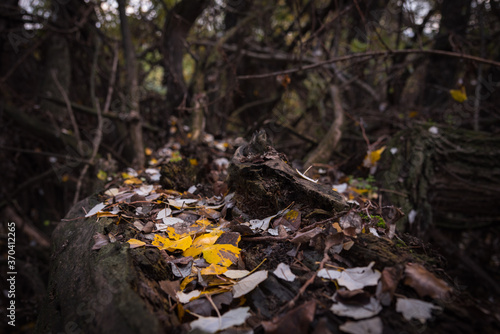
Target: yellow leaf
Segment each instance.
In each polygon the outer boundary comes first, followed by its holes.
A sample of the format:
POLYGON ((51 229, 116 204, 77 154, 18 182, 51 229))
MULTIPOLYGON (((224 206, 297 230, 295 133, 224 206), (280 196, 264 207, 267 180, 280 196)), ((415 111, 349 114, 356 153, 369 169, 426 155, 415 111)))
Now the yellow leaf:
POLYGON ((183 250, 183 251, 187 249, 191 246, 192 242, 192 238, 188 236, 179 240, 171 240, 169 239, 156 234, 152 244, 153 245, 157 247, 161 250, 165 249, 172 252, 176 250, 183 250))
POLYGON ((211 264, 209 267, 205 268, 204 268, 200 271, 201 275, 217 275, 222 274, 227 271, 227 268, 216 264, 211 264))
POLYGON ((229 266, 237 261, 239 253, 240 253, 241 249, 232 245, 224 244, 215 244, 217 245, 212 245, 205 248, 202 253, 204 258, 208 263, 212 263, 228 267, 229 266))
POLYGON ((212 223, 206 218, 202 218, 204 219, 198 219, 195 223, 200 226, 205 227, 209 226, 212 223))
POLYGON ((156 234, 154 239, 152 243, 152 245, 157 246, 160 250, 169 248, 173 242, 173 241, 167 238, 163 237, 158 234, 156 234))
POLYGON ((385 149, 386 147, 384 146, 378 150, 372 151, 369 150, 367 153, 363 162, 363 166, 367 168, 369 168, 375 166, 376 166, 376 164, 380 159, 381 155, 385 149))
POLYGON ((140 247, 145 245, 145 242, 141 241, 137 239, 131 239, 127 241, 130 245, 130 248, 135 248, 140 247))
POLYGON ((150 160, 149 163, 151 165, 156 165, 158 162, 158 160, 154 158, 150 160))
POLYGON ((97 177, 98 179, 103 181, 106 180, 107 177, 107 173, 105 171, 101 170, 100 169, 97 175, 97 177))
POLYGON ((467 96, 466 91, 464 86, 461 86, 461 88, 459 91, 458 89, 454 90, 450 90, 451 97, 456 101, 460 103, 461 103, 467 100, 467 96))
POLYGON ((149 156, 150 155, 153 153, 152 149, 147 147, 146 149, 145 147, 145 155, 149 156))
POLYGON ((197 159, 190 159, 189 161, 192 166, 197 166, 198 164, 198 163, 197 159))
POLYGON ((135 184, 142 184, 142 181, 139 179, 135 177, 131 177, 127 179, 124 182, 124 184, 128 185, 135 184))
POLYGON ((183 256, 190 256, 195 257, 200 254, 201 254, 204 248, 206 247, 214 244, 218 238, 223 232, 224 231, 218 230, 217 230, 212 231, 212 232, 198 236, 193 242, 191 247, 185 251, 184 250, 183 256))
POLYGON ((64 174, 61 179, 62 182, 67 182, 69 180, 69 176, 68 174, 64 174))
POLYGON ((167 233, 169 238, 175 240, 179 240, 188 236, 190 235, 188 233, 184 233, 180 234, 176 232, 175 227, 171 226, 169 226, 168 228, 167 226, 166 233, 167 233))
POLYGON ((189 283, 196 279, 198 277, 196 276, 189 276, 185 278, 184 278, 181 283, 180 286, 180 290, 183 291, 189 283))
POLYGON ((408 118, 413 118, 417 117, 419 113, 416 111, 411 111, 408 116, 410 117, 408 118))

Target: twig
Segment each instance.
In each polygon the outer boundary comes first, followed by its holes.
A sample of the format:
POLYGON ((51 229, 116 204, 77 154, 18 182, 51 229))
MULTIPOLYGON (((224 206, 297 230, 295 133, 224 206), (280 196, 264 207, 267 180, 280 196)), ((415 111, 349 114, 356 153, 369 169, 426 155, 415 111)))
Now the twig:
MULTIPOLYGON (((114 47, 113 45, 114 56, 111 75, 110 74, 110 79, 109 83, 108 92, 104 107, 102 114, 107 114, 109 110, 112 96, 116 79, 116 74, 118 62, 118 47, 116 43, 115 43, 114 47)), ((93 101, 93 104, 95 104, 95 101, 93 101)))
POLYGON ((404 49, 406 50, 378 51, 374 51, 354 54, 333 58, 315 63, 310 65, 302 66, 286 70, 252 75, 244 75, 236 77, 241 80, 255 79, 259 79, 271 77, 284 74, 289 74, 305 70, 308 70, 320 67, 329 64, 344 61, 360 58, 366 58, 367 61, 375 57, 386 56, 400 54, 430 54, 446 56, 450 57, 470 60, 489 65, 500 67, 500 62, 495 61, 479 57, 454 52, 439 50, 404 49))
MULTIPOLYGON (((91 96, 94 107, 97 111, 98 124, 96 133, 95 137, 93 141, 93 151, 91 156, 87 162, 84 166, 81 172, 78 180, 74 198, 73 200, 73 204, 76 204, 78 201, 82 183, 90 165, 94 163, 95 158, 98 152, 100 144, 102 139, 102 135, 103 119, 101 110, 100 105, 95 95, 95 76, 97 69, 97 63, 99 51, 101 43, 100 39, 96 39, 96 47, 93 59, 92 72, 91 71, 90 86, 91 96)), ((110 79, 111 84, 112 79, 110 79)))
POLYGON ((71 104, 71 102, 66 92, 60 83, 57 77, 57 70, 53 69, 51 71, 51 75, 57 87, 65 102, 66 106, 72 125, 75 137, 76 136, 78 153, 82 156, 84 155, 83 149, 82 142, 78 126, 71 104))

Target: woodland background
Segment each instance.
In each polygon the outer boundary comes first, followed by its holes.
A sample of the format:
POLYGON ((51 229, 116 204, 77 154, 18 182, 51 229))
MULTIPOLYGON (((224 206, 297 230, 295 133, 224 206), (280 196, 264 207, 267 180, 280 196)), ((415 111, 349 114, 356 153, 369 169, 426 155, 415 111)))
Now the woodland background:
POLYGON ((177 144, 188 153, 208 143, 239 137, 247 138, 258 129, 266 129, 278 149, 299 165, 315 163, 333 163, 339 172, 367 177, 367 172, 358 169, 368 149, 374 149, 398 131, 423 122, 482 132, 498 137, 500 125, 500 1, 454 0, 345 1, 341 0, 168 0, 162 1, 4 0, 0 5, 0 154, 1 178, 0 209, 2 222, 15 221, 18 227, 18 264, 26 277, 25 286, 36 297, 25 308, 27 322, 32 321, 46 282, 50 232, 73 204, 104 187, 107 176, 129 167, 140 169, 150 164, 150 153, 177 144))

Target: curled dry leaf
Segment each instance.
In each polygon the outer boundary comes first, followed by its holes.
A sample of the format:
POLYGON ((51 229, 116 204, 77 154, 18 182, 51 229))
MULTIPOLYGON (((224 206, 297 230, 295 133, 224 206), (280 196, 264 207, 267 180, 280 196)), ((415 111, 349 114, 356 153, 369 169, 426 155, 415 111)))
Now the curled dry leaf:
POLYGON ((96 233, 93 237, 93 238, 95 242, 92 248, 92 250, 98 250, 104 246, 110 243, 108 236, 101 233, 96 233))
POLYGON ((409 286, 416 290, 420 297, 429 296, 436 299, 444 299, 448 298, 452 291, 451 287, 444 281, 438 278, 424 267, 422 265, 414 263, 407 263, 405 269, 405 277, 404 284, 409 286))

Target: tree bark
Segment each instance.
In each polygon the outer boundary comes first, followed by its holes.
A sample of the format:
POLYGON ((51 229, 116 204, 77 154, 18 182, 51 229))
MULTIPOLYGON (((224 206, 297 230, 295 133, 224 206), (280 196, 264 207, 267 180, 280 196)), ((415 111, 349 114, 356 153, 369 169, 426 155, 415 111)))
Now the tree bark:
POLYGON ((207 0, 183 0, 174 6, 174 8, 169 12, 165 22, 163 30, 162 49, 165 71, 165 79, 167 86, 167 102, 171 109, 178 107, 187 97, 188 91, 183 75, 182 61, 186 50, 184 43, 191 28, 197 18, 203 11, 208 2, 207 0))
POLYGON ((126 15, 126 0, 118 0, 122 37, 126 63, 127 83, 129 91, 127 106, 129 109, 129 126, 133 156, 133 166, 136 168, 142 168, 145 164, 145 157, 142 133, 142 118, 140 113, 138 81, 137 72, 137 66, 135 53, 132 42, 132 38, 126 15))
POLYGON ((500 196, 500 177, 497 171, 500 164, 500 141, 499 137, 492 137, 486 133, 463 130, 443 126, 435 127, 437 134, 429 131, 430 125, 422 124, 398 133, 388 145, 380 161, 378 178, 382 181, 383 194, 393 205, 401 207, 406 216, 398 222, 398 229, 408 230, 418 237, 426 238, 426 232, 433 226, 451 228, 475 228, 492 224, 497 224, 500 220, 500 208, 497 203, 500 196), (397 148, 397 153, 391 154, 392 148, 397 148))
MULTIPOLYGON (((433 49, 447 51, 463 52, 463 44, 466 34, 471 11, 471 0, 444 0, 441 6, 441 19, 439 33, 435 40, 433 49)), ((430 55, 425 82, 424 99, 424 105, 431 107, 439 105, 446 101, 449 97, 448 89, 455 88, 457 76, 460 68, 460 60, 436 55, 430 55)))
POLYGON ((117 242, 109 244, 97 250, 92 250, 94 243, 93 236, 97 233, 106 233, 119 226, 114 222, 105 218, 97 220, 96 216, 85 218, 84 207, 87 211, 97 204, 97 198, 93 197, 77 203, 70 211, 64 220, 59 224, 52 237, 52 253, 48 296, 39 316, 36 329, 36 333, 142 333, 146 334, 157 333, 179 333, 181 328, 175 312, 169 312, 170 304, 157 281, 168 279, 168 268, 157 249, 130 249, 127 243, 117 242))

